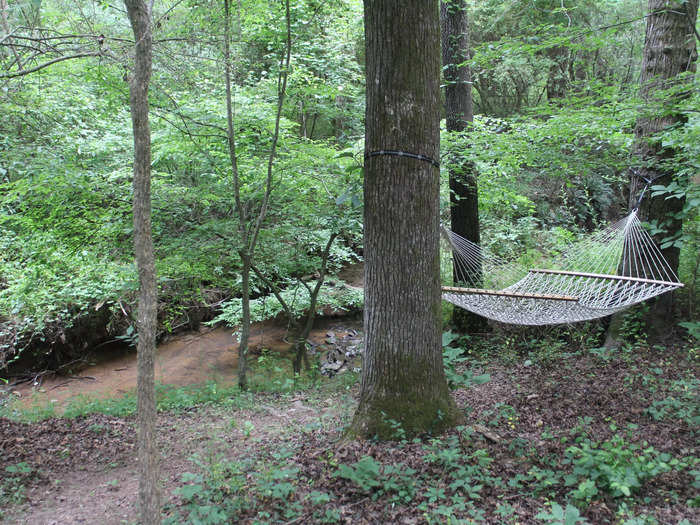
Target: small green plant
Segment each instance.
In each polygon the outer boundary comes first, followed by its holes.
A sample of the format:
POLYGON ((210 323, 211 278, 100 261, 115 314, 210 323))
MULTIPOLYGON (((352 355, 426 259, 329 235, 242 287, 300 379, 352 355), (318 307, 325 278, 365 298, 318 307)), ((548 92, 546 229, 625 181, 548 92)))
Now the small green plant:
POLYGON ((451 389, 463 388, 467 388, 488 382, 490 379, 490 374, 475 375, 472 370, 462 371, 457 368, 469 359, 463 356, 465 350, 460 347, 455 347, 451 345, 458 339, 458 335, 448 331, 443 333, 442 337, 443 355, 443 363, 448 385, 451 389))
POLYGON ((693 377, 671 382, 671 390, 672 394, 663 399, 653 401, 646 411, 651 417, 657 421, 670 419, 683 421, 692 427, 696 427, 700 426, 700 407, 697 401, 698 393, 700 390, 700 380, 693 377))
POLYGON ((262 469, 255 474, 257 493, 265 499, 280 502, 287 502, 296 489, 294 481, 298 472, 298 468, 281 466, 280 464, 274 463, 262 469))
POLYGON ((387 417, 386 412, 381 412, 381 415, 385 424, 390 428, 389 438, 394 439, 398 441, 405 441, 407 437, 406 433, 401 422, 395 420, 387 417))
POLYGON ((604 362, 607 363, 615 359, 615 351, 613 348, 609 348, 602 346, 604 347, 598 347, 589 349, 589 353, 604 362))
POLYGON ((528 473, 531 478, 532 478, 535 492, 539 493, 544 492, 551 491, 561 483, 562 479, 561 474, 551 469, 544 469, 537 466, 533 466, 528 473))
POLYGON ((434 463, 441 466, 446 470, 452 470, 459 467, 464 454, 460 448, 457 436, 450 436, 445 443, 444 439, 437 438, 431 439, 429 443, 425 448, 428 453, 424 456, 424 460, 429 463, 434 463))
POLYGON ((620 333, 624 340, 632 347, 637 347, 645 345, 647 340, 647 325, 645 318, 649 308, 648 304, 641 304, 627 311, 624 315, 620 333))
POLYGON ((255 425, 250 421, 244 421, 242 430, 244 435, 246 439, 250 438, 252 433, 255 428, 255 425))
POLYGON ((548 338, 542 341, 538 341, 533 345, 535 350, 531 354, 539 365, 545 368, 548 368, 552 366, 563 357, 563 350, 566 346, 565 342, 558 339, 552 339, 548 338))
POLYGON ((517 411, 514 407, 505 403, 499 402, 495 405, 493 410, 484 411, 484 414, 492 418, 488 421, 488 425, 496 427, 504 423, 509 430, 514 430, 518 419, 517 411))
MULTIPOLYGON (((31 466, 25 462, 19 462, 19 463, 8 465, 4 468, 5 474, 0 480, 0 509, 23 503, 26 498, 25 484, 31 477, 33 470, 31 466)), ((3 511, 0 510, 0 519, 3 515, 3 511)))
POLYGON ((350 481, 358 487, 362 492, 371 493, 378 489, 381 485, 381 469, 382 465, 370 456, 365 456, 352 465, 340 464, 336 473, 336 476, 344 478, 350 481))
POLYGON ((503 503, 499 503, 496 508, 494 512, 497 515, 503 520, 505 520, 514 515, 516 508, 506 502, 503 503))
POLYGON ((396 465, 383 465, 370 456, 365 456, 352 465, 340 464, 334 476, 349 480, 362 492, 372 496, 373 500, 385 494, 392 494, 391 501, 410 502, 415 493, 415 470, 405 467, 400 463, 396 465))
POLYGON ((571 446, 566 449, 564 463, 573 464, 573 475, 567 477, 566 484, 570 486, 578 483, 578 487, 570 495, 579 500, 588 501, 602 491, 615 498, 629 496, 641 487, 643 482, 659 474, 668 472, 681 464, 668 453, 660 453, 645 443, 641 446, 633 443, 627 444, 622 436, 618 434, 609 440, 602 443, 585 440, 577 446, 571 446))
POLYGON ((687 330, 690 337, 697 341, 700 341, 700 321, 686 321, 678 323, 679 325, 687 330))
POLYGON ((557 503, 552 503, 550 510, 544 510, 537 514, 536 517, 544 522, 544 523, 552 525, 584 525, 589 523, 581 515, 579 510, 575 506, 568 504, 564 508, 557 503))
POLYGON ((200 466, 205 474, 185 472, 181 477, 182 486, 173 492, 183 503, 172 511, 172 515, 162 522, 167 525, 174 525, 182 523, 200 523, 210 525, 224 524, 237 521, 237 517, 251 504, 252 499, 244 490, 248 483, 246 477, 247 469, 252 465, 229 461, 213 461, 209 463, 203 463, 195 458, 195 462, 200 466))

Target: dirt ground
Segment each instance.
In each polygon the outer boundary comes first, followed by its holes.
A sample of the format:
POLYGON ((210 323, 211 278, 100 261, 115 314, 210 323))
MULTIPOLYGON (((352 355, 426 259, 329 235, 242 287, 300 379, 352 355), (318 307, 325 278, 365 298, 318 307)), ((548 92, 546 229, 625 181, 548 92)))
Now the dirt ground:
MULTIPOLYGON (((473 436, 466 443, 455 430, 442 437, 445 443, 454 437, 465 458, 479 450, 489 455, 491 472, 509 482, 548 461, 556 461, 561 472, 570 467, 560 461, 574 436, 582 434, 599 443, 616 435, 614 428, 628 428, 625 439, 677 457, 698 457, 698 430, 689 417, 651 418, 647 410, 652 402, 673 394, 672 384, 697 376, 697 363, 689 359, 687 350, 670 349, 662 351, 647 349, 629 359, 612 358, 604 360, 590 354, 566 355, 545 367, 532 365, 525 360, 510 364, 482 363, 476 373, 490 372, 491 381, 471 388, 455 390, 454 397, 467 416, 473 436)), ((348 524, 426 523, 426 512, 417 510, 419 504, 431 511, 439 505, 419 493, 409 505, 390 505, 384 496, 372 497, 336 474, 338 464, 351 464, 368 455, 385 465, 402 465, 416 470, 415 478, 448 490, 444 468, 425 460, 430 439, 402 444, 343 440, 342 430, 354 411, 358 385, 347 388, 327 385, 291 395, 256 394, 245 408, 217 406, 159 415, 159 443, 162 456, 162 488, 168 516, 183 507, 174 490, 182 485, 183 472, 206 472, 221 459, 259 458, 270 463, 276 451, 288 446, 294 451, 287 464, 298 469, 295 492, 288 504, 297 503, 303 514, 291 523, 321 523, 309 497, 310 490, 335 494, 327 509, 338 512, 338 522, 348 524)), ((3 457, 30 464, 33 472, 26 480, 27 501, 4 516, 6 523, 38 525, 84 523, 115 524, 136 521, 137 480, 133 420, 97 415, 72 420, 52 419, 31 425, 0 419, 0 451, 3 457)), ((653 517, 658 524, 700 523, 700 509, 684 503, 697 496, 690 473, 686 470, 668 472, 645 483, 632 502, 636 513, 653 517)), ((567 488, 556 486, 546 492, 485 486, 475 504, 484 511, 484 523, 536 524, 535 516, 550 500, 565 501, 567 488), (507 502, 513 514, 506 520, 493 512, 507 502)), ((602 495, 593 499, 583 513, 591 524, 624 523, 615 510, 621 501, 602 495)), ((260 501, 240 516, 239 523, 253 523, 268 499, 260 501)), ((254 491, 254 474, 246 478, 254 491)))
MULTIPOLYGON (((223 327, 211 328, 204 326, 197 332, 171 336, 159 344, 155 364, 155 380, 164 385, 182 386, 200 384, 213 380, 222 384, 230 384, 235 381, 238 359, 238 345, 232 329, 223 327)), ((96 351, 91 364, 73 374, 65 375, 45 375, 33 383, 29 382, 18 385, 12 389, 13 395, 23 400, 24 407, 53 404, 60 410, 69 400, 78 396, 101 397, 115 397, 135 390, 137 378, 136 352, 122 344, 96 351)), ((251 328, 250 351, 254 355, 265 349, 275 352, 285 352, 290 345, 285 340, 287 328, 283 320, 272 320, 260 323, 254 323, 251 328)), ((361 321, 354 315, 349 317, 326 311, 327 315, 317 318, 309 340, 311 344, 322 345, 329 332, 342 338, 342 331, 361 329, 361 321)), ((338 277, 350 287, 362 288, 365 271, 360 263, 345 267, 338 277)))
MULTIPOLYGON (((35 469, 26 494, 27 502, 4 517, 0 513, 0 522, 31 525, 112 524, 135 523, 137 518, 136 504, 138 487, 134 421, 98 415, 73 420, 53 419, 33 424, 23 424, 0 420, 0 438, 3 457, 11 457, 13 462, 25 461, 35 469)), ((165 500, 172 498, 172 490, 179 485, 182 473, 197 471, 193 458, 220 455, 230 458, 252 455, 261 442, 277 439, 295 430, 302 434, 301 429, 313 421, 325 421, 348 413, 353 407, 331 398, 310 405, 301 398, 293 398, 281 403, 272 396, 267 400, 261 395, 259 407, 253 410, 229 410, 219 407, 202 409, 182 414, 160 414, 158 422, 160 451, 162 455, 161 476, 165 500)))
MULTIPOLYGON (((172 337, 158 346, 155 367, 156 381, 165 385, 182 386, 200 384, 213 380, 223 385, 235 383, 238 358, 238 345, 235 341, 230 328, 205 328, 197 333, 191 333, 172 337)), ((91 365, 70 376, 53 375, 43 377, 40 384, 23 383, 12 389, 13 395, 22 399, 25 407, 42 406, 50 402, 59 409, 76 396, 103 397, 116 397, 135 390, 137 377, 136 353, 131 349, 120 348, 115 351, 101 353, 91 365)), ((277 320, 253 324, 249 349, 253 355, 259 354, 263 348, 274 352, 284 352, 290 345, 285 341, 286 327, 277 320)), ((333 318, 320 318, 309 339, 312 344, 321 345, 329 332, 334 334, 345 329, 339 326, 340 320, 333 318)), ((360 328, 360 321, 342 321, 348 328, 360 328)))

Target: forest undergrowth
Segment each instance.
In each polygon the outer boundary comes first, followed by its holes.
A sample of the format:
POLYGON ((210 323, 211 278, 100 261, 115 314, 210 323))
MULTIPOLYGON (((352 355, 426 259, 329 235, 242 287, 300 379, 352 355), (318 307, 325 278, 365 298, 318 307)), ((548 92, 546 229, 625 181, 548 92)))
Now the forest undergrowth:
MULTIPOLYGON (((444 334, 446 371, 456 400, 465 415, 465 424, 445 434, 408 439, 396 423, 394 442, 346 441, 343 432, 354 411, 358 375, 351 370, 329 379, 315 374, 284 382, 289 364, 285 357, 257 362, 258 391, 245 394, 213 384, 187 389, 161 389, 159 422, 165 523, 558 523, 691 524, 699 521, 700 458, 697 447, 700 421, 697 341, 676 339, 665 345, 648 346, 630 316, 625 330, 630 342, 616 351, 595 346, 594 330, 507 331, 471 340, 444 334)), ((3 409, 0 429, 3 457, 10 457, 0 489, 4 518, 9 523, 72 523, 93 515, 105 523, 132 523, 136 517, 135 501, 129 492, 135 485, 133 404, 108 399, 65 414, 71 417, 40 419, 41 414, 3 409)))
MULTIPOLYGON (((191 386, 158 385, 164 515, 168 523, 420 523, 699 524, 698 381, 700 234, 700 122, 693 1, 659 9, 635 0, 486 0, 467 4, 470 42, 464 52, 474 118, 465 131, 447 132, 447 111, 440 115, 440 221, 451 221, 450 177, 476 181, 480 246, 499 258, 533 269, 567 251, 570 244, 627 215, 640 192, 640 174, 651 168, 665 175, 649 184, 645 202, 673 204, 676 211, 648 216, 644 226, 662 250, 672 253, 683 288, 675 292, 666 341, 648 342, 639 307, 625 318, 619 350, 603 348, 601 324, 543 330, 497 328, 484 337, 444 336, 445 373, 466 423, 444 435, 408 439, 397 421, 386 421, 395 431, 394 442, 346 441, 343 433, 355 409, 358 376, 352 369, 328 380, 317 366, 295 377, 287 359, 268 351, 254 356, 248 393, 224 381, 191 386), (643 85, 648 20, 667 11, 688 19, 685 72, 650 99, 643 85), (640 131, 653 115, 675 122, 647 136, 659 155, 640 156, 640 131)), ((134 48, 127 16, 110 3, 81 0, 0 1, 0 363, 0 521, 23 523, 135 523, 135 396, 75 399, 60 408, 49 403, 28 409, 10 390, 13 383, 38 384, 45 373, 70 374, 113 343, 135 347, 138 285, 133 253, 132 176, 133 155, 128 90, 134 48)), ((172 2, 153 2, 155 45, 150 89, 152 222, 158 293, 158 338, 214 322, 236 331, 243 317, 240 200, 253 218, 264 207, 250 285, 252 322, 307 315, 310 291, 328 263, 317 313, 362 309, 363 293, 342 272, 364 260, 365 27, 361 0, 297 0, 287 15, 281 2, 172 2), (222 38, 229 5, 235 22, 229 57, 222 38), (234 192, 230 146, 234 141, 242 187, 234 192), (289 78, 284 103, 278 108, 280 75, 289 78), (287 37, 292 36, 291 61, 283 66, 287 37), (226 100, 237 110, 229 128, 226 100), (231 68, 232 86, 228 91, 223 73, 231 68), (268 206, 264 187, 272 176, 268 206)), ((441 260, 442 283, 453 285, 452 260, 445 249, 441 260)))

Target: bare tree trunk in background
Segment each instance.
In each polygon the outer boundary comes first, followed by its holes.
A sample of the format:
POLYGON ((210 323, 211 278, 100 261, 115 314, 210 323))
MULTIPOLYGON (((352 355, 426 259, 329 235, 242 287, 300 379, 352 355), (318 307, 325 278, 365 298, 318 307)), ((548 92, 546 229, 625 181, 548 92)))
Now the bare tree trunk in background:
MULTIPOLYGON (((469 26, 466 0, 448 0, 442 2, 440 11, 442 44, 442 59, 445 82, 445 100, 446 128, 448 132, 463 132, 469 129, 473 120, 473 109, 471 77, 469 66, 463 63, 469 58, 469 26)), ((451 230, 461 236, 480 245, 477 175, 474 164, 461 158, 458 153, 451 159, 449 171, 451 230)), ((461 308, 454 308, 452 321, 458 331, 465 333, 484 332, 488 326, 485 318, 461 308)), ((478 269, 479 277, 472 282, 466 284, 471 287, 481 287, 481 268, 478 269)), ((453 271, 456 286, 457 272, 456 266, 453 271)))
POLYGON ((137 360, 138 372, 138 438, 140 522, 144 525, 154 525, 160 522, 160 500, 158 488, 158 452, 156 446, 156 409, 154 379, 154 363, 156 347, 157 307, 157 290, 151 227, 151 146, 148 93, 152 62, 151 12, 144 0, 124 0, 135 38, 135 66, 130 81, 130 102, 134 140, 133 212, 134 228, 134 248, 139 277, 138 332, 137 360))
POLYGON ((254 262, 254 256, 261 227, 266 215, 272 190, 273 168, 279 136, 281 115, 285 97, 291 54, 291 21, 289 0, 285 1, 286 43, 285 53, 280 63, 280 71, 278 75, 278 91, 275 126, 267 164, 267 175, 265 183, 265 192, 258 213, 254 215, 250 214, 250 203, 244 202, 241 195, 241 181, 237 163, 231 73, 231 53, 230 0, 224 0, 225 18, 224 51, 227 122, 227 138, 234 190, 235 206, 239 221, 239 255, 241 259, 241 291, 242 313, 239 341, 238 384, 242 390, 247 389, 247 358, 251 325, 250 304, 250 276, 254 262))
POLYGON ((549 68, 546 85, 547 100, 559 104, 566 95, 569 82, 569 73, 568 71, 570 63, 569 51, 566 47, 556 46, 546 50, 545 54, 552 62, 549 68))
MULTIPOLYGON (((652 138, 661 131, 686 122, 685 115, 669 110, 669 102, 676 102, 689 95, 692 85, 692 76, 676 77, 687 72, 695 73, 697 56, 695 34, 698 6, 698 0, 649 0, 645 42, 641 75, 641 95, 647 104, 636 123, 634 151, 641 166, 639 174, 648 179, 657 179, 654 184, 667 185, 671 183, 675 174, 671 167, 662 164, 675 153, 652 138), (671 99, 666 90, 676 87, 671 99), (687 84, 688 90, 677 89, 687 84)), ((643 220, 656 221, 665 228, 666 232, 656 237, 657 242, 666 237, 680 236, 682 229, 682 212, 686 198, 667 198, 667 194, 653 197, 648 192, 640 209, 640 215, 643 220)), ((674 325, 674 294, 670 293, 659 296, 651 302, 648 319, 651 337, 656 338, 668 333, 670 327, 674 325)), ((680 248, 672 246, 661 250, 674 272, 678 273, 680 248)), ((644 182, 633 175, 630 186, 630 197, 632 201, 636 198, 644 182)))
MULTIPOLYGON (((9 6, 8 5, 7 0, 0 0, 0 25, 5 35, 10 35, 11 31, 8 19, 9 6)), ((20 71, 22 68, 22 63, 19 54, 14 46, 10 46, 15 57, 15 60, 17 64, 17 67, 20 71)), ((8 44, 12 41, 8 36, 8 44)), ((2 36, 1 32, 0 36, 2 36)))
POLYGON ((395 150, 439 159, 440 70, 439 0, 365 0, 366 83, 367 97, 366 114, 364 204, 365 299, 364 316, 365 348, 359 404, 348 435, 386 439, 396 437, 390 421, 399 422, 408 436, 428 431, 439 432, 453 425, 460 417, 448 389, 443 368, 441 342, 441 307, 439 273, 439 170, 429 161, 386 154, 370 154, 384 150, 395 150))

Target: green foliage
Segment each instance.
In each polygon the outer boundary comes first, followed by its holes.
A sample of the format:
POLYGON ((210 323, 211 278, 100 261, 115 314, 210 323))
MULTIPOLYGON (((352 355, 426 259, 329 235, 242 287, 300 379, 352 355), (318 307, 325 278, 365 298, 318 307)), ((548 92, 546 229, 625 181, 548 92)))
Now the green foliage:
MULTIPOLYGON (((34 472, 31 466, 24 462, 6 465, 4 467, 4 474, 0 479, 0 509, 4 509, 8 509, 12 506, 20 504, 26 500, 25 484, 32 476, 34 472)), ((0 510, 0 518, 4 516, 4 511, 0 510)))
POLYGON ((697 402, 700 391, 700 380, 691 376, 690 378, 677 380, 672 382, 670 388, 670 395, 662 399, 654 400, 646 411, 654 420, 658 421, 665 420, 682 421, 692 428, 696 428, 700 427, 700 407, 697 402))
POLYGON ((206 466, 205 474, 182 473, 181 479, 183 486, 175 490, 175 494, 183 501, 183 507, 163 522, 168 524, 185 523, 197 523, 210 525, 230 523, 245 507, 249 503, 249 499, 246 495, 246 476, 245 465, 237 462, 229 461, 220 461, 206 466))
POLYGON ((445 147, 458 162, 471 161, 479 174, 479 198, 482 244, 498 255, 510 258, 516 253, 543 246, 549 236, 548 230, 556 226, 593 228, 615 216, 607 214, 610 208, 626 209, 620 197, 622 186, 627 183, 624 174, 633 137, 626 124, 634 119, 633 108, 615 112, 624 94, 611 92, 598 94, 599 105, 581 104, 560 112, 544 109, 545 115, 522 116, 507 121, 476 117, 473 129, 467 135, 446 137, 445 147))
POLYGON ((395 502, 406 503, 410 502, 415 494, 415 481, 413 477, 415 471, 400 464, 394 465, 383 465, 369 456, 365 456, 352 465, 340 464, 335 475, 346 479, 353 483, 361 492, 372 495, 373 499, 386 495, 390 495, 390 500, 395 502))
MULTIPOLYGON (((320 313, 327 309, 339 311, 348 310, 354 310, 360 308, 363 303, 363 294, 362 290, 339 284, 333 281, 324 282, 318 297, 316 311, 320 313)), ((251 301, 251 317, 252 323, 274 318, 281 314, 285 313, 283 307, 274 295, 266 295, 251 301)), ((283 290, 280 295, 291 308, 296 319, 301 318, 310 306, 310 298, 305 287, 298 283, 292 283, 290 287, 283 290)), ((212 324, 223 322, 230 326, 239 326, 241 319, 241 302, 239 298, 223 304, 221 313, 212 320, 212 324)), ((313 287, 313 283, 308 285, 313 287)))
POLYGON ((694 339, 700 341, 700 321, 687 321, 683 322, 680 322, 679 325, 687 330, 689 335, 694 339))
POLYGON ((579 510, 574 506, 568 503, 564 509, 557 503, 552 503, 550 511, 544 510, 537 514, 536 518, 541 519, 545 523, 553 525, 569 525, 585 524, 590 523, 582 517, 579 510))
MULTIPOLYGON (((54 417, 75 418, 97 413, 118 417, 128 417, 136 414, 136 393, 128 393, 122 396, 113 398, 105 398, 85 396, 79 396, 73 397, 62 411, 57 409, 54 404, 50 403, 31 408, 26 408, 16 402, 0 407, 0 417, 6 417, 15 420, 34 422, 54 417)), ((203 406, 214 405, 236 407, 248 406, 250 400, 249 396, 240 392, 237 386, 226 386, 210 381, 205 384, 176 387, 165 385, 156 385, 157 408, 161 411, 178 412, 197 406, 203 406)))
POLYGON ((415 470, 406 467, 402 464, 392 465, 384 465, 370 456, 365 456, 352 465, 340 464, 334 476, 346 479, 353 483, 361 492, 371 496, 375 499, 389 493, 391 501, 406 503, 411 501, 415 494, 415 470))
POLYGON ((465 370, 461 365, 470 359, 463 356, 465 349, 460 346, 452 346, 460 336, 449 331, 443 333, 442 337, 443 355, 443 363, 448 385, 451 389, 466 388, 485 383, 490 381, 490 374, 475 375, 472 369, 465 370))
POLYGON ((579 484, 571 493, 575 499, 589 501, 600 492, 605 492, 614 498, 627 497, 640 488, 645 481, 680 466, 681 462, 667 453, 661 453, 644 443, 640 445, 626 442, 623 436, 617 434, 609 440, 599 443, 585 440, 577 446, 571 446, 566 449, 564 462, 573 465, 573 476, 567 479, 567 485, 579 484))
MULTIPOLYGON (((642 8, 636 3, 590 0, 570 6, 547 0, 531 5, 519 0, 508 4, 491 1, 470 5, 472 50, 470 57, 477 117, 468 134, 444 134, 445 164, 472 162, 479 174, 479 196, 483 244, 495 253, 530 265, 625 209, 624 195, 635 120, 641 107, 635 96, 643 34, 642 8), (563 97, 546 101, 552 80, 562 81, 563 97)), ((37 73, 6 82, 0 104, 0 219, 0 352, 15 352, 26 339, 54 342, 92 313, 97 305, 114 309, 107 336, 124 337, 130 323, 114 305, 134 311, 135 274, 131 260, 131 136, 123 64, 104 57, 57 63, 37 73)), ((189 309, 203 310, 239 292, 238 228, 231 191, 219 39, 200 38, 221 33, 222 5, 173 5, 159 21, 152 90, 153 178, 153 220, 163 332, 190 325, 189 309)), ((302 2, 292 6, 293 59, 282 117, 274 190, 256 256, 262 273, 289 290, 298 277, 312 275, 318 268, 318 248, 329 231, 342 233, 331 258, 331 274, 361 253, 362 124, 364 115, 362 4, 354 0, 302 2)), ((252 216, 259 208, 267 170, 266 157, 275 120, 276 80, 285 37, 282 6, 246 0, 234 6, 233 70, 236 144, 242 183, 241 196, 252 216)), ((688 312, 696 303, 698 196, 692 177, 698 170, 700 121, 696 93, 684 98, 675 93, 661 109, 683 113, 686 124, 668 128, 656 139, 670 153, 663 167, 673 168, 674 180, 651 188, 657 197, 686 198, 683 233, 664 236, 664 221, 652 225, 668 246, 681 246, 681 276, 687 284, 688 312)), ((104 33, 112 56, 128 56, 128 25, 121 14, 98 4, 89 17, 68 17, 56 1, 43 1, 40 23, 65 35, 104 33)), ((31 24, 10 5, 10 23, 21 34, 31 35, 31 24)), ((358 307, 358 297, 339 298, 330 293, 328 307, 358 307)), ((233 299, 220 319, 235 325, 239 315, 233 299)), ((0 65, 17 70, 11 53, 1 54, 0 65)), ((261 298, 270 292, 254 279, 254 295, 261 298)), ((267 317, 266 308, 257 302, 253 307, 259 319, 267 317)), ((76 45, 90 47, 94 42, 81 40, 76 45)))
MULTIPOLYGON (((133 311, 135 282, 131 241, 131 144, 127 90, 121 64, 63 61, 4 89, 0 110, 6 117, 0 124, 0 312, 0 350, 14 350, 21 338, 46 338, 50 344, 95 306, 120 302, 133 311)), ((159 318, 165 331, 188 324, 188 307, 204 308, 238 292, 237 222, 232 214, 227 147, 220 132, 226 126, 220 65, 217 60, 219 41, 199 40, 203 47, 196 52, 173 43, 189 41, 193 29, 220 34, 220 5, 197 8, 172 6, 158 24, 159 37, 174 45, 164 54, 155 53, 152 97, 153 175, 153 226, 160 297, 166 315, 159 318), (186 52, 188 63, 170 60, 170 53, 186 52)), ((333 252, 333 271, 355 255, 347 244, 357 244, 359 208, 334 202, 361 178, 349 160, 336 155, 356 135, 362 112, 361 68, 354 55, 357 41, 348 45, 348 37, 361 34, 360 7, 355 1, 321 8, 301 3, 293 8, 292 23, 295 34, 295 64, 281 126, 275 192, 263 231, 259 267, 282 282, 317 271, 314 229, 342 231, 343 240, 333 252), (315 131, 299 136, 296 108, 303 104, 303 113, 315 123, 315 131), (293 250, 295 257, 278 257, 293 250)), ((273 128, 278 56, 284 37, 281 11, 252 0, 239 6, 240 36, 235 43, 235 105, 246 109, 236 115, 235 130, 243 183, 242 196, 252 214, 259 205, 270 135, 273 128)), ((128 55, 128 26, 124 18, 98 6, 89 21, 61 15, 64 10, 51 7, 41 19, 50 28, 72 34, 103 32, 113 52, 124 42, 124 56, 128 55)), ((110 335, 119 336, 129 323, 121 320, 110 335)))

